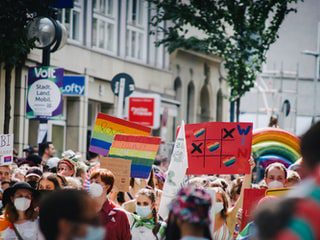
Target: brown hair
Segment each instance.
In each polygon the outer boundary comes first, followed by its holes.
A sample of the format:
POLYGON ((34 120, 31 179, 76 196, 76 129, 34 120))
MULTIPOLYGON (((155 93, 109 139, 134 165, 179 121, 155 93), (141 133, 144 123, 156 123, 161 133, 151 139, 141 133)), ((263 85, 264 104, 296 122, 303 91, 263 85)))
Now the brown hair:
POLYGON ((114 179, 115 179, 114 175, 110 170, 104 169, 100 169, 93 172, 90 177, 90 180, 100 178, 102 182, 106 185, 110 186, 107 192, 108 195, 111 191, 113 187, 114 183, 114 179))
POLYGON ((39 179, 38 184, 37 190, 39 190, 39 188, 40 182, 44 179, 45 179, 53 183, 55 188, 55 190, 60 189, 62 187, 59 182, 58 178, 60 178, 56 175, 51 173, 46 173, 39 179))
POLYGON ((65 177, 59 174, 54 174, 57 178, 60 185, 60 181, 62 186, 62 188, 68 186, 68 183, 65 177))
POLYGON ((287 177, 287 171, 286 167, 281 163, 275 162, 267 166, 267 168, 266 168, 264 177, 267 178, 269 170, 274 167, 275 168, 279 170, 282 170, 284 172, 285 176, 286 179, 287 177))
POLYGON ((232 181, 231 186, 230 184, 229 196, 231 200, 235 201, 237 200, 236 197, 238 195, 240 195, 243 181, 243 178, 240 177, 232 181))
MULTIPOLYGON (((12 223, 14 223, 18 220, 19 216, 17 211, 14 205, 11 200, 6 204, 5 208, 5 212, 4 213, 5 219, 12 223)), ((28 221, 29 220, 33 221, 38 218, 39 212, 35 211, 35 205, 33 199, 32 199, 30 207, 26 210, 25 214, 28 221)), ((35 196, 31 197, 34 198, 34 197, 35 196)))

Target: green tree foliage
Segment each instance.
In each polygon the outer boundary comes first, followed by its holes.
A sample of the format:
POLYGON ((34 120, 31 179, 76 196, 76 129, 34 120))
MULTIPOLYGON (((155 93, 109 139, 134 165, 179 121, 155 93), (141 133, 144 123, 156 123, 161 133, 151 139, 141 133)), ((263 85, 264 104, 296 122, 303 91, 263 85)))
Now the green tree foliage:
POLYGON ((34 17, 41 14, 49 14, 48 1, 34 0, 1 0, 0 3, 0 66, 3 66, 5 71, 5 102, 4 133, 9 133, 10 112, 11 108, 10 101, 11 97, 10 93, 11 83, 11 74, 14 68, 17 67, 22 66, 29 52, 34 46, 35 39, 28 39, 27 34, 27 24, 34 17))
POLYGON ((171 52, 178 48, 184 48, 211 54, 215 54, 223 58, 225 62, 225 67, 228 71, 227 81, 231 89, 230 101, 237 100, 253 87, 257 72, 261 71, 262 64, 266 59, 266 53, 271 44, 275 42, 278 36, 277 33, 281 24, 288 13, 297 11, 293 6, 300 0, 191 0, 187 1, 177 0, 148 0, 156 9, 157 15, 152 18, 152 25, 159 26, 159 23, 166 22, 168 26, 159 30, 164 32, 164 38, 155 43, 158 45, 164 44, 168 49, 171 52), (206 35, 201 38, 187 35, 190 27, 200 30, 206 35))

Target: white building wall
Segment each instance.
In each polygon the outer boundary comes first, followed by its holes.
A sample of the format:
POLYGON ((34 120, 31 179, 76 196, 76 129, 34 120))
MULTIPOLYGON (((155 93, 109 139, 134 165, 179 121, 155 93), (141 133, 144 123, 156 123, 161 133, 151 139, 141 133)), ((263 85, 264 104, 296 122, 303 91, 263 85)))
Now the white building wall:
POLYGON ((256 128, 267 127, 271 113, 281 116, 280 110, 282 102, 286 99, 291 99, 291 104, 297 111, 294 121, 286 121, 280 126, 294 132, 299 135, 303 133, 310 126, 313 113, 313 104, 316 99, 317 109, 316 114, 320 115, 320 82, 317 83, 317 95, 314 95, 314 86, 313 79, 315 75, 315 58, 312 56, 308 56, 301 53, 305 50, 316 51, 320 49, 317 43, 320 44, 320 28, 318 31, 318 25, 320 21, 320 0, 311 0, 297 3, 297 13, 291 13, 287 15, 279 31, 279 37, 267 53, 267 61, 263 68, 263 75, 270 75, 274 74, 278 76, 283 72, 290 75, 287 79, 283 80, 283 90, 281 93, 281 82, 280 78, 264 77, 268 90, 265 98, 270 108, 268 112, 266 111, 263 97, 261 91, 257 96, 257 89, 254 88, 242 98, 241 109, 241 119, 253 121, 256 128), (298 76, 298 85, 296 88, 296 83, 294 74, 298 76), (297 93, 287 93, 284 91, 292 91, 297 93), (270 90, 276 91, 272 94, 270 90))

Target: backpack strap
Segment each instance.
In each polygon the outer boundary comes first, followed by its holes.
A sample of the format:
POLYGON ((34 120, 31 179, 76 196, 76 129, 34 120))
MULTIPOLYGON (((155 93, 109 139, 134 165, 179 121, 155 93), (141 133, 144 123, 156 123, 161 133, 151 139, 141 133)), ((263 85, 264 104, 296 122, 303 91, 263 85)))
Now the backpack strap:
POLYGON ((18 231, 15 225, 12 223, 12 226, 15 233, 18 239, 19 240, 23 240, 22 236, 21 235, 18 231))

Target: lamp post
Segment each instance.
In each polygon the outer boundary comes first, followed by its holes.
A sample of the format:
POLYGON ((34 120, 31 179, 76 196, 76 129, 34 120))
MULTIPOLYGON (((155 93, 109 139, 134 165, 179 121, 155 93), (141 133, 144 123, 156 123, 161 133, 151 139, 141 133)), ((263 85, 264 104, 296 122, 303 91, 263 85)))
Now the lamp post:
MULTIPOLYGON (((34 18, 30 23, 28 27, 28 37, 31 39, 36 37, 35 47, 42 50, 42 61, 41 66, 50 66, 50 53, 55 51, 63 47, 67 40, 67 31, 65 27, 58 21, 53 18, 49 17, 43 17, 39 16, 34 18)), ((40 144, 47 141, 48 119, 44 118, 40 119, 38 134, 38 144, 40 144)))
POLYGON ((313 105, 313 110, 312 125, 316 123, 316 119, 317 115, 316 113, 317 107, 316 109, 317 99, 316 100, 317 92, 317 84, 319 77, 319 60, 320 52, 315 52, 307 50, 303 51, 302 50, 302 54, 309 55, 309 56, 313 56, 315 59, 315 65, 314 82, 314 88, 313 105))

